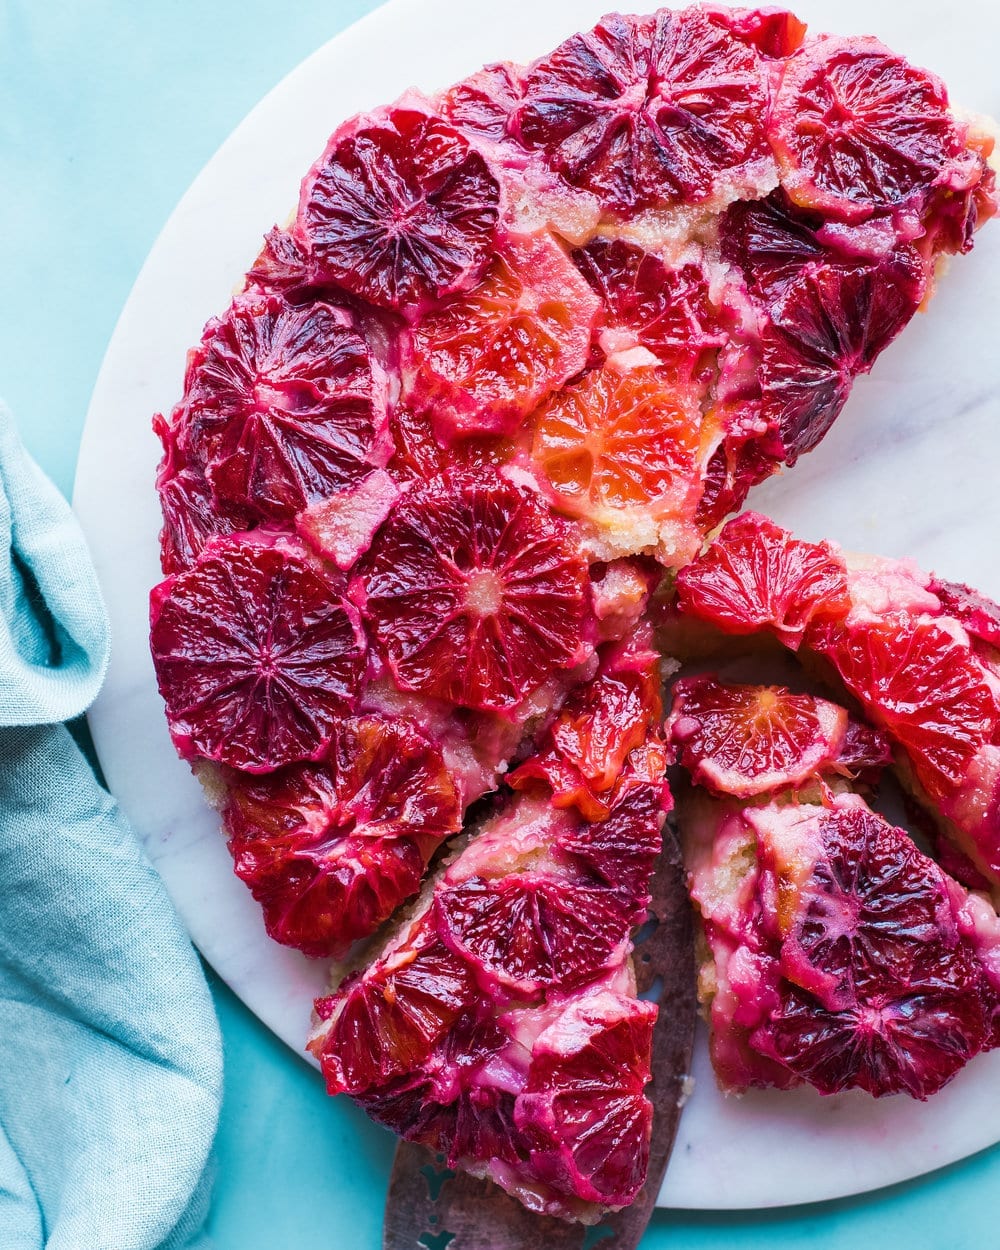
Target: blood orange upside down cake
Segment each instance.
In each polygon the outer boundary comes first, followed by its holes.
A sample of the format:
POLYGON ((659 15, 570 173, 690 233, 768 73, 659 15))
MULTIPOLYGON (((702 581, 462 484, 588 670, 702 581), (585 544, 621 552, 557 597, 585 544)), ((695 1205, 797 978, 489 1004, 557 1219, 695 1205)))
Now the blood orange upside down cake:
POLYGON ((664 778, 673 755, 688 772, 681 813, 693 897, 702 915, 716 1071, 728 1089, 760 1082, 929 1094, 990 1037, 990 909, 977 890, 998 878, 996 609, 971 592, 877 560, 856 567, 750 518, 699 556, 707 535, 765 478, 813 448, 836 420, 852 386, 930 296, 943 257, 971 249, 975 229, 997 210, 987 131, 951 109, 943 83, 872 39, 811 35, 791 13, 703 6, 634 17, 613 14, 529 65, 494 64, 433 97, 416 93, 342 124, 304 180, 294 218, 271 231, 241 290, 189 354, 182 401, 160 418, 163 583, 152 594, 152 650, 173 740, 219 806, 237 872, 260 902, 269 934, 315 957, 349 957, 351 969, 317 1005, 312 1048, 333 1091, 348 1091, 376 1118, 516 1194, 533 1209, 585 1221, 631 1202, 644 1183, 652 1110, 646 1090, 655 1006, 636 997, 632 931, 644 920, 670 794, 664 778), (707 678, 680 682, 665 744, 653 621, 668 663, 732 634, 776 637, 806 657, 831 696, 736 691, 707 678), (925 1003, 911 1060, 875 1046, 841 1070, 803 1036, 873 1006, 868 967, 886 944, 925 1003), (941 867, 866 805, 889 755, 947 851, 941 867), (849 879, 855 927, 828 941, 809 917, 831 879, 849 879), (912 909, 867 900, 889 859, 912 885, 912 909), (773 754, 734 750, 759 716, 783 723, 773 754), (914 715, 913 686, 942 701, 934 716, 914 715), (754 568, 755 601, 730 564, 754 568), (732 550, 760 540, 764 565, 732 550), (723 852, 742 866, 718 876, 723 852))

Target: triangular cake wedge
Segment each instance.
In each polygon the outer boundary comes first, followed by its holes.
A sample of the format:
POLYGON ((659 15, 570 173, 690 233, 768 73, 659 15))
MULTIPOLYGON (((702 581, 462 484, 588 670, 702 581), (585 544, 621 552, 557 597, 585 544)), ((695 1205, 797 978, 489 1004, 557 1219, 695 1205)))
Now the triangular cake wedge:
POLYGON ((703 650, 727 637, 737 646, 777 642, 797 654, 812 670, 848 694, 892 743, 897 774, 941 833, 940 853, 948 857, 948 867, 973 887, 997 888, 1000 870, 1000 607, 971 588, 924 573, 911 561, 847 554, 833 544, 804 542, 761 515, 748 512, 729 522, 704 554, 678 574, 676 600, 660 641, 682 654, 690 643, 703 650))
POLYGON ((656 1005, 638 998, 631 959, 633 931, 647 919, 650 882, 661 849, 661 829, 669 804, 661 737, 658 659, 639 637, 605 652, 600 672, 551 736, 571 725, 590 765, 587 807, 602 804, 590 820, 564 792, 557 807, 548 784, 524 764, 520 791, 482 825, 429 884, 412 914, 396 928, 373 959, 317 1004, 317 1024, 310 1046, 322 1065, 330 1091, 350 1093, 374 1118, 447 1158, 447 1163, 490 1178, 539 1212, 590 1222, 631 1202, 645 1181, 653 1110, 647 1096, 656 1005))
POLYGON ((829 701, 772 687, 734 686, 703 676, 681 683, 667 729, 692 783, 679 791, 677 812, 692 898, 700 915, 703 940, 699 990, 711 1028, 711 1054, 717 1079, 725 1092, 809 1084, 825 1095, 856 1088, 878 1097, 902 1092, 923 1100, 942 1088, 973 1056, 998 1044, 1000 1008, 999 920, 987 899, 971 893, 918 848, 909 834, 873 811, 857 788, 859 777, 873 782, 887 758, 884 740, 829 701))

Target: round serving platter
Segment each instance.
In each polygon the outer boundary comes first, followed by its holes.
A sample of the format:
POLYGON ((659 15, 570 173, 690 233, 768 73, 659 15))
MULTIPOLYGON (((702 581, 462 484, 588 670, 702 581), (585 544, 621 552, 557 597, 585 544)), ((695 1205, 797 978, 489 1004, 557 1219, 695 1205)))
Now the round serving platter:
MULTIPOLYGON (((326 968, 268 940, 249 892, 234 877, 216 817, 170 744, 147 647, 147 595, 159 576, 157 537, 161 517, 152 479, 160 449, 150 430, 150 414, 170 408, 180 395, 185 356, 208 317, 222 310, 272 223, 284 220, 297 199, 299 181, 339 122, 357 111, 389 101, 411 85, 434 91, 494 59, 530 60, 602 16, 608 0, 391 0, 310 56, 263 99, 208 163, 169 219, 135 283, 110 343, 91 402, 79 459, 74 502, 92 547, 112 620, 114 651, 106 686, 89 719, 107 781, 142 839, 201 952, 236 993, 286 1043, 301 1053, 313 997, 325 984, 326 968)), ((817 451, 751 496, 751 503, 809 539, 834 538, 848 547, 916 558, 921 564, 999 596, 1000 456, 1000 222, 986 227, 972 256, 955 261, 930 305, 859 383, 840 421, 817 451)), ((759 1091, 738 1100, 717 1093, 702 1036, 698 1039, 695 1079, 659 1204, 687 1208, 751 1208, 808 1202, 865 1191, 924 1173, 1000 1140, 1000 1051, 978 1058, 931 1102, 759 1091)), ((993 50, 1000 45, 1000 11, 991 0, 970 0, 958 10, 907 0, 829 0, 795 6, 813 30, 872 34, 946 78, 954 100, 983 113, 1000 114, 1000 87, 993 50)))

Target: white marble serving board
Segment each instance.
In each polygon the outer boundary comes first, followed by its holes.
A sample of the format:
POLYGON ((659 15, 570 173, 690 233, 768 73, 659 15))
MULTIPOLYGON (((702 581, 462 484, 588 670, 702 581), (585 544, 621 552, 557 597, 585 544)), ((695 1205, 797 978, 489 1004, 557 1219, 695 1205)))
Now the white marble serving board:
MULTIPOLYGON (((149 427, 152 412, 170 407, 180 395, 185 354, 208 317, 222 309, 270 224, 284 220, 296 200, 299 179, 342 118, 392 98, 411 84, 433 90, 496 58, 530 59, 596 19, 613 0, 392 0, 307 59, 256 107, 201 173, 162 231, 123 309, 95 388, 79 460, 75 504, 92 545, 113 623, 114 653, 107 684, 90 720, 108 782, 145 843, 201 952, 248 1006, 297 1052, 303 1047, 313 994, 324 984, 324 968, 268 941, 249 894, 234 877, 214 815, 170 746, 147 650, 147 591, 157 579, 158 506, 152 483, 158 449, 149 427)), ((827 536, 859 549, 914 557, 943 574, 1000 595, 1000 547, 993 527, 1000 522, 1000 223, 986 229, 972 257, 957 260, 930 307, 862 380, 830 437, 794 471, 758 490, 752 502, 810 539, 827 536)), ((741 1208, 798 1203, 857 1193, 923 1173, 1000 1140, 1000 1053, 981 1057, 930 1103, 767 1091, 728 1101, 716 1092, 700 1036, 693 1092, 659 1203, 687 1208, 741 1208)), ((994 57, 1000 44, 1000 9, 993 0, 968 0, 955 10, 937 0, 806 0, 797 9, 814 29, 873 34, 947 78, 954 98, 977 110, 1000 116, 1000 82, 994 57)))

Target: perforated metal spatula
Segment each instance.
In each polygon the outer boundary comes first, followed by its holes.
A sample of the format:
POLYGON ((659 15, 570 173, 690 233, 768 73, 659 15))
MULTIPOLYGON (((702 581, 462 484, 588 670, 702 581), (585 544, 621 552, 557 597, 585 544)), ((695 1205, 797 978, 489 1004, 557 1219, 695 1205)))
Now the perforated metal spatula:
POLYGON ((387 1198, 383 1250, 579 1250, 596 1242, 601 1250, 635 1250, 649 1221, 673 1145, 691 1063, 696 1007, 692 919, 679 850, 670 828, 664 830, 665 846, 653 881, 650 922, 639 932, 634 957, 639 993, 656 999, 660 1010, 654 1033, 650 1094, 655 1108, 648 1177, 645 1187, 630 1207, 609 1217, 595 1230, 553 1218, 534 1215, 492 1182, 447 1169, 441 1159, 423 1147, 402 1141, 397 1150, 387 1198))

